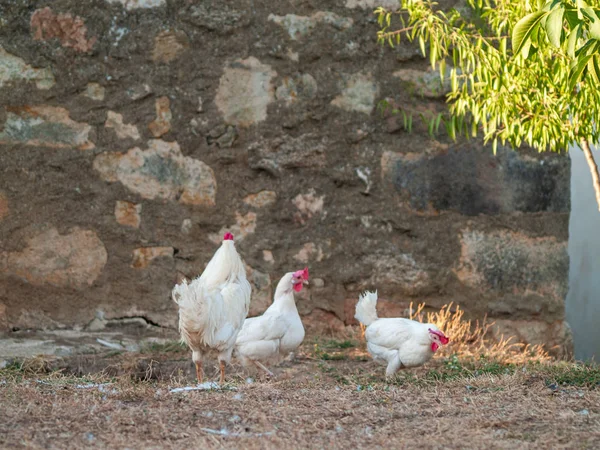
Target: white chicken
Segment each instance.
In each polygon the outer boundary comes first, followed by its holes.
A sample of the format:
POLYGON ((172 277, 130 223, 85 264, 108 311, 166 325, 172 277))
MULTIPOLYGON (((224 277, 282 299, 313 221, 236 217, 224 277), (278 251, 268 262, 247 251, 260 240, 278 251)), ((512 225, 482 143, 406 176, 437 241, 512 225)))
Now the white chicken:
POLYGON ((434 324, 422 323, 404 318, 379 318, 376 311, 377 297, 377 292, 366 292, 361 295, 357 304, 355 318, 366 327, 365 336, 368 351, 376 362, 387 365, 385 377, 389 378, 402 368, 416 367, 425 364, 441 346, 448 344, 449 340, 434 324))
POLYGON ((182 341, 186 343, 192 351, 192 358, 195 364, 198 382, 202 383, 203 374, 202 363, 202 355, 212 349, 217 352, 221 370, 220 383, 225 383, 225 366, 230 360, 237 336, 248 313, 251 293, 251 286, 247 280, 244 264, 235 248, 232 233, 226 233, 222 244, 208 264, 201 276, 188 284, 187 279, 175 286, 172 292, 172 297, 179 307, 179 329, 182 341))
POLYGON ((305 284, 308 284, 309 273, 307 267, 305 269, 287 273, 281 279, 277 286, 273 304, 260 316, 246 319, 236 341, 236 355, 245 367, 252 363, 259 368, 265 371, 269 376, 273 376, 272 372, 264 366, 263 362, 279 360, 298 348, 304 339, 305 331, 294 300, 294 292, 300 292, 305 284))

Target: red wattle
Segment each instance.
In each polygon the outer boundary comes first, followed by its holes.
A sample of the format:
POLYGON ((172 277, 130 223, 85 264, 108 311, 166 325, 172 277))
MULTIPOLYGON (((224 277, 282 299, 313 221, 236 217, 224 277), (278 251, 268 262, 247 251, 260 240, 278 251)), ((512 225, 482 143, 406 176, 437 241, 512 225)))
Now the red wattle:
POLYGON ((436 352, 439 347, 437 343, 433 342, 431 344, 431 348, 432 352, 436 352))
POLYGON ((301 291, 303 287, 303 283, 301 282, 300 282, 293 285, 293 289, 297 292, 299 292, 301 291))

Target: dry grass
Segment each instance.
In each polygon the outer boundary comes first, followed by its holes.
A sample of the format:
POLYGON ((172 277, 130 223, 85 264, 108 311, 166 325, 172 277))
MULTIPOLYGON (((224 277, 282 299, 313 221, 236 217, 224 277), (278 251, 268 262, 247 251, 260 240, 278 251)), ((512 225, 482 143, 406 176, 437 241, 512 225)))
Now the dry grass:
POLYGON ((452 303, 445 305, 438 311, 423 313, 425 304, 419 304, 415 311, 411 302, 409 309, 409 318, 417 321, 436 324, 446 334, 451 337, 452 345, 443 347, 439 352, 443 357, 453 353, 463 359, 468 358, 478 358, 483 357, 503 363, 523 364, 529 362, 547 362, 552 359, 542 345, 529 345, 514 342, 512 337, 505 339, 503 335, 498 339, 491 338, 490 328, 495 324, 484 319, 481 323, 464 319, 464 313, 457 304, 455 307, 452 303))
MULTIPOLYGON (((368 357, 360 328, 350 328, 338 335, 307 337, 296 359, 272 368, 277 378, 247 383, 248 374, 239 366, 228 371, 230 383, 222 390, 175 392, 169 390, 194 382, 194 373, 189 352, 176 343, 155 345, 136 355, 112 353, 73 358, 69 360, 37 358, 0 370, 0 448, 128 448, 132 449, 235 448, 253 449, 328 448, 596 448, 600 438, 600 368, 551 360, 543 350, 516 345, 502 339, 498 343, 487 338, 490 325, 467 322, 460 310, 449 305, 438 312, 425 314, 420 306, 410 318, 438 324, 453 340, 425 367, 402 372, 390 383, 384 379, 384 369, 368 357), (91 371, 97 375, 80 376, 91 371)), ((207 363, 207 377, 218 378, 218 370, 207 363)))
POLYGON ((3 448, 160 448, 238 448, 259 449, 319 448, 595 448, 600 438, 600 392, 589 381, 600 382, 600 371, 568 364, 548 365, 496 375, 487 373, 437 379, 431 377, 432 372, 453 373, 442 358, 433 367, 402 375, 395 383, 386 383, 371 361, 357 361, 350 359, 356 350, 344 341, 326 340, 320 347, 331 349, 335 346, 349 359, 321 360, 308 348, 300 360, 277 368, 278 379, 247 384, 244 373, 230 378, 232 382, 225 390, 172 393, 170 389, 185 385, 191 378, 181 371, 159 380, 137 381, 128 375, 116 378, 99 375, 76 377, 56 373, 38 374, 11 369, 0 372, 0 441, 3 448))

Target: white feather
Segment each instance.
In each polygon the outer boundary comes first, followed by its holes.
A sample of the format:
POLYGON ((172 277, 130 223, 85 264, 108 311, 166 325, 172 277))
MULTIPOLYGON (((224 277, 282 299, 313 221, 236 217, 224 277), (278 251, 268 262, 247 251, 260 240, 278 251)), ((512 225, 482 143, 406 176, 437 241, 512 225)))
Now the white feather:
POLYGON ((242 329, 238 335, 236 343, 236 355, 245 366, 252 361, 268 361, 281 359, 298 348, 304 339, 305 331, 294 300, 294 294, 292 280, 293 273, 291 272, 283 276, 277 287, 273 304, 260 316, 246 319, 242 329))
POLYGON ((356 318, 367 327, 365 333, 365 338, 367 342, 367 349, 375 361, 387 365, 386 376, 390 377, 400 369, 419 366, 430 360, 434 353, 431 347, 432 341, 429 329, 440 331, 434 324, 423 323, 403 318, 378 318, 376 313, 377 293, 367 292, 361 295, 356 307, 356 318))
POLYGON ((219 354, 219 360, 229 362, 235 341, 247 315, 250 301, 251 287, 247 280, 244 265, 235 248, 232 240, 225 240, 215 254, 200 277, 189 283, 185 280, 180 284, 175 286, 172 292, 172 298, 179 306, 179 328, 182 340, 192 349, 194 361, 200 361, 202 354, 210 349, 216 350, 219 354))

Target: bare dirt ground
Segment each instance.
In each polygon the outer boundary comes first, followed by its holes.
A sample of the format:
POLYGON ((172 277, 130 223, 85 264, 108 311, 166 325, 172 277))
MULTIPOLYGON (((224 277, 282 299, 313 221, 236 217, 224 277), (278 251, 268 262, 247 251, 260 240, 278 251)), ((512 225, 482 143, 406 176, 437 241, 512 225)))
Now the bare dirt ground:
MULTIPOLYGON (((12 365, 0 371, 0 447, 5 448, 127 448, 131 449, 186 448, 246 448, 251 449, 330 448, 598 448, 600 441, 600 369, 566 363, 507 364, 484 359, 466 361, 454 356, 440 356, 424 368, 402 373, 392 383, 383 380, 383 369, 367 358, 360 344, 354 341, 324 340, 305 344, 295 360, 275 368, 277 379, 267 380, 234 366, 223 389, 170 392, 176 388, 194 384, 190 355, 176 344, 149 349, 139 354, 113 353, 60 360, 34 360, 12 365), (104 369, 102 374, 84 376, 80 374, 104 369)), ((207 378, 218 379, 215 369, 209 363, 207 378)))

